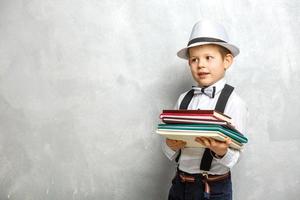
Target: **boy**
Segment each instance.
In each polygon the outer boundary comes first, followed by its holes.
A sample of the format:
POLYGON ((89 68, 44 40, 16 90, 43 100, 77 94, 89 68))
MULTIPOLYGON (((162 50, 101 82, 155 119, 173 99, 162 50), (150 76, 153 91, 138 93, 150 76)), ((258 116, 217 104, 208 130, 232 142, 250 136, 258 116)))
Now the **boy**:
MULTIPOLYGON (((239 54, 239 49, 234 45, 229 43, 225 29, 219 24, 209 21, 200 21, 195 24, 192 30, 188 45, 177 53, 178 57, 188 60, 191 72, 194 79, 199 85, 191 90, 181 94, 177 102, 176 109, 215 109, 231 117, 235 128, 245 134, 245 125, 247 113, 247 109, 245 104, 241 98, 233 91, 233 87, 226 84, 224 77, 226 70, 231 66, 234 57, 239 54)), ((169 159, 173 160, 177 160, 178 164, 176 175, 172 181, 172 185, 169 192, 169 200, 201 200, 203 199, 232 200, 232 190, 230 170, 237 162, 240 155, 240 151, 229 148, 231 141, 229 138, 224 143, 210 138, 199 137, 195 140, 207 148, 185 148, 185 142, 183 141, 166 139, 163 146, 164 152, 169 159)))

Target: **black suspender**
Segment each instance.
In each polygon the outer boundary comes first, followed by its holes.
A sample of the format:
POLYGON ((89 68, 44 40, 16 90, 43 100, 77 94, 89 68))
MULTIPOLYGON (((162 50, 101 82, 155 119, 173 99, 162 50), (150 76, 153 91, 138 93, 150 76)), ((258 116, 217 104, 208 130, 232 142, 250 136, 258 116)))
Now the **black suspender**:
MULTIPOLYGON (((182 101, 181 102, 179 109, 187 109, 189 104, 191 101, 194 95, 194 91, 192 88, 184 97, 182 101)), ((178 162, 181 155, 181 150, 180 148, 179 153, 176 158, 175 161, 178 162)))
MULTIPOLYGON (((227 84, 225 84, 224 88, 223 88, 219 97, 216 105, 215 110, 219 112, 224 113, 225 108, 228 100, 231 94, 234 89, 235 88, 227 84)), ((200 169, 205 171, 209 171, 210 169, 213 158, 210 149, 206 148, 203 155, 200 165, 200 169)), ((181 102, 180 107, 180 109, 187 109, 194 95, 194 90, 192 89, 187 93, 181 102)), ((177 162, 178 162, 181 154, 181 150, 180 150, 178 155, 175 160, 177 162)))
POLYGON ((224 88, 222 90, 216 105, 215 110, 219 112, 224 113, 227 102, 230 96, 234 89, 235 88, 227 84, 225 84, 224 88))
POLYGON ((181 100, 180 109, 187 109, 189 104, 191 101, 194 95, 194 89, 191 89, 184 97, 182 101, 181 100))

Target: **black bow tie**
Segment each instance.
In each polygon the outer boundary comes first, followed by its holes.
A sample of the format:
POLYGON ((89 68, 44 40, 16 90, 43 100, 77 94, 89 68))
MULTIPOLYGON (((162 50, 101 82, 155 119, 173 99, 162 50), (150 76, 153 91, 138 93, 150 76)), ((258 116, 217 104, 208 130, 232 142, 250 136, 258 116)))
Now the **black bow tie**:
POLYGON ((194 94, 204 94, 210 97, 210 98, 214 98, 216 90, 216 87, 215 86, 211 87, 203 87, 205 88, 195 87, 194 85, 193 90, 194 88, 194 94))

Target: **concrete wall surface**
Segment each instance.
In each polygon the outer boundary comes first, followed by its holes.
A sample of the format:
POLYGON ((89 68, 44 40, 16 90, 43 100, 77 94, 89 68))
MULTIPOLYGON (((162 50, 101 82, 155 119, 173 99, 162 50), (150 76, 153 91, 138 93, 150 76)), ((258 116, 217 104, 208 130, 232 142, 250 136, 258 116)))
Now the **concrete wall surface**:
POLYGON ((176 57, 176 52, 186 45, 193 24, 202 19, 210 19, 223 23, 233 43, 240 47, 241 52, 227 73, 227 80, 247 103, 250 117, 246 135, 249 139, 240 162, 232 169, 234 200, 282 199, 299 200, 300 189, 300 109, 299 104, 300 66, 300 3, 296 0, 255 0, 251 1, 189 0, 184 1, 156 0, 141 1, 130 0, 0 0, 0 199, 27 200, 95 200, 155 200, 166 199, 176 165, 166 158, 161 149, 161 139, 155 132, 161 110, 173 107, 179 95, 194 85, 187 63, 176 57))

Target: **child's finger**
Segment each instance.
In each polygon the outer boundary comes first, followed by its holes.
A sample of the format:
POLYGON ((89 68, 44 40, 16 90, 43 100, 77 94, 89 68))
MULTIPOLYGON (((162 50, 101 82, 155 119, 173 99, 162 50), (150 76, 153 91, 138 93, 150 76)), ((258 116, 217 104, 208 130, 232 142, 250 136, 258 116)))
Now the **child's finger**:
POLYGON ((197 142, 203 145, 204 145, 203 141, 202 141, 201 137, 196 137, 195 140, 197 142))
POLYGON ((186 142, 181 140, 173 140, 173 146, 176 147, 180 148, 185 146, 186 142))
POLYGON ((225 140, 226 144, 229 146, 232 142, 232 140, 231 139, 227 137, 225 140))
POLYGON ((217 144, 218 144, 216 140, 212 138, 208 138, 209 142, 210 142, 210 146, 213 147, 217 146, 217 144))
POLYGON ((185 141, 181 141, 181 147, 183 147, 187 144, 186 143, 185 141))
POLYGON ((179 140, 175 143, 174 144, 173 148, 178 149, 180 149, 184 147, 186 143, 187 142, 179 140))
POLYGON ((171 148, 176 147, 177 142, 178 144, 177 140, 168 139, 167 137, 166 141, 167 145, 171 148))
POLYGON ((204 137, 201 137, 201 139, 203 143, 206 147, 210 147, 211 145, 209 139, 204 137))

